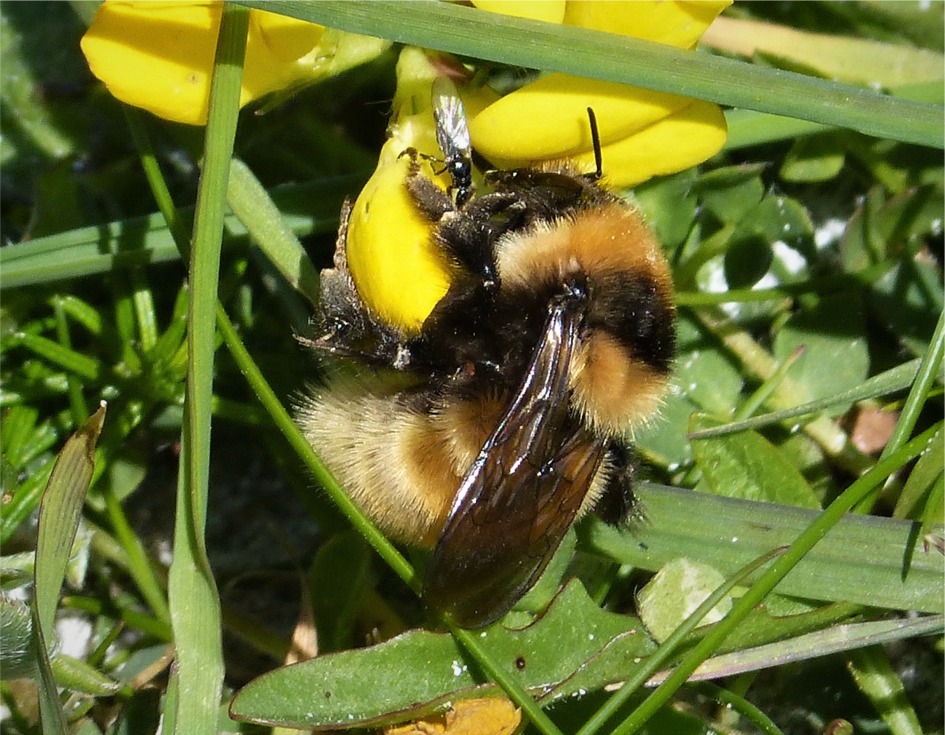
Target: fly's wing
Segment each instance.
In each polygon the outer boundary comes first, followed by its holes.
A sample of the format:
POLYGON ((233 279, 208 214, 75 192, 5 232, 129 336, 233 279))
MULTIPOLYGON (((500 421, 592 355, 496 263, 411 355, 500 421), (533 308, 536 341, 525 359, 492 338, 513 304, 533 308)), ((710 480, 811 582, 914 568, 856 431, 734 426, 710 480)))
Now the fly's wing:
POLYGON ((452 182, 452 191, 457 207, 463 206, 473 194, 472 177, 471 144, 467 120, 463 104, 453 83, 448 77, 442 76, 435 79, 432 86, 432 103, 434 115, 437 142, 444 156, 444 170, 449 172, 452 182))
POLYGON ((447 161, 460 157, 469 158, 471 149, 470 136, 464 108, 455 86, 447 76, 441 76, 434 80, 432 88, 432 102, 435 121, 437 142, 447 161))
POLYGON ((568 414, 568 368, 577 337, 579 314, 573 301, 553 305, 521 386, 464 478, 432 556, 424 581, 424 598, 429 609, 438 614, 446 613, 462 627, 479 627, 497 620, 535 583, 574 520, 604 456, 605 445, 568 414))

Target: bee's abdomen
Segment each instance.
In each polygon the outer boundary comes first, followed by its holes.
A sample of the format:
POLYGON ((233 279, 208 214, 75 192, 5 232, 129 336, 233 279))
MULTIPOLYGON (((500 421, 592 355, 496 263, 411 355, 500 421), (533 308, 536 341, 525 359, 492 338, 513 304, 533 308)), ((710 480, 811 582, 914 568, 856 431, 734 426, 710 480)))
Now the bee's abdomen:
POLYGON ((666 389, 675 349, 675 311, 670 270, 657 242, 635 211, 619 201, 604 206, 587 208, 574 213, 567 219, 543 224, 505 238, 499 243, 498 260, 503 294, 508 304, 519 304, 523 312, 544 310, 552 297, 578 284, 586 293, 581 341, 573 356, 570 372, 572 406, 600 434, 613 437, 631 432, 656 412, 666 389))

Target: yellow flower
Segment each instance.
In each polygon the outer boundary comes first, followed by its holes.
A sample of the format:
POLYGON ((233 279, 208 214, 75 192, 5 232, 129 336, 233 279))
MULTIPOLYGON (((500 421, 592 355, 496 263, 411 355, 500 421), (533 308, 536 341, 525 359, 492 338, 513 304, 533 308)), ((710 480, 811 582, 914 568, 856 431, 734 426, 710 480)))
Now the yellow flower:
MULTIPOLYGON (((420 213, 406 186, 411 158, 403 153, 411 148, 421 154, 417 159, 422 175, 432 180, 445 191, 451 183, 450 178, 434 160, 441 159, 443 154, 438 145, 432 103, 432 87, 435 79, 444 74, 444 66, 418 47, 404 47, 398 59, 396 73, 397 82, 387 140, 381 150, 377 167, 353 205, 348 222, 345 248, 348 268, 363 303, 376 318, 407 335, 416 334, 436 304, 446 293, 454 275, 444 251, 433 239, 435 225, 420 213)), ((474 114, 495 101, 497 95, 485 86, 462 94, 466 113, 474 114)))
MULTIPOLYGON (((409 148, 433 157, 441 155, 436 141, 431 98, 433 81, 439 73, 419 48, 407 47, 401 52, 397 65, 397 84, 387 142, 382 147, 377 168, 354 203, 347 227, 346 252, 348 267, 362 301, 375 317, 407 334, 415 334, 438 301, 446 294, 452 275, 445 254, 432 241, 433 225, 419 213, 405 186, 411 159, 403 154, 409 148)), ((424 174, 437 181, 429 161, 421 158, 424 174)), ((437 182, 445 188, 449 182, 442 175, 437 182)))
MULTIPOLYGON (((613 186, 630 187, 657 175, 675 172, 700 163, 722 149, 727 133, 724 117, 718 105, 677 95, 551 73, 498 100, 469 121, 473 146, 495 165, 505 168, 564 158, 572 159, 586 170, 593 170, 594 161, 586 109, 591 106, 597 116, 606 178, 613 186)), ((618 2, 586 0, 552 3, 515 2, 511 0, 473 0, 482 9, 543 19, 556 17, 558 13, 545 6, 560 5, 561 22, 650 40, 683 48, 692 48, 706 28, 731 0, 700 2, 661 0, 618 2)))
MULTIPOLYGON (((218 2, 178 2, 106 0, 99 8, 80 45, 92 71, 116 98, 166 119, 196 125, 205 125, 208 111, 210 77, 223 6, 218 2)), ((264 11, 251 10, 240 101, 241 107, 271 92, 303 85, 370 58, 388 45, 385 41, 335 32, 313 24, 264 11)))

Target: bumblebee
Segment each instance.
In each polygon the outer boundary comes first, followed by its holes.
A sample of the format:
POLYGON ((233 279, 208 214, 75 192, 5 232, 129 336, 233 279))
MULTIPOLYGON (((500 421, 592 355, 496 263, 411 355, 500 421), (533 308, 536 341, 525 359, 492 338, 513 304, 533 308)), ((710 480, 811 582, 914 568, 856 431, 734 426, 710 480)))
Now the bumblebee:
MULTIPOLYGON (((357 274, 348 270, 348 205, 343 213, 333 267, 322 275, 322 335, 308 343, 347 364, 301 402, 297 415, 307 439, 360 507, 392 538, 433 550, 424 576, 423 597, 429 611, 469 628, 487 625, 505 614, 537 580, 573 522, 595 507, 613 521, 632 504, 627 438, 659 409, 675 353, 675 312, 670 271, 660 247, 636 210, 602 185, 596 125, 590 120, 599 165, 594 173, 580 173, 567 164, 488 172, 478 195, 471 184, 468 135, 460 101, 434 88, 437 138, 454 185, 444 189, 423 171, 424 156, 411 152, 405 187, 414 209, 430 227, 429 247, 448 264, 449 288, 414 331, 386 322, 363 300, 357 274)), ((389 247, 397 247, 397 232, 390 232, 389 247)))

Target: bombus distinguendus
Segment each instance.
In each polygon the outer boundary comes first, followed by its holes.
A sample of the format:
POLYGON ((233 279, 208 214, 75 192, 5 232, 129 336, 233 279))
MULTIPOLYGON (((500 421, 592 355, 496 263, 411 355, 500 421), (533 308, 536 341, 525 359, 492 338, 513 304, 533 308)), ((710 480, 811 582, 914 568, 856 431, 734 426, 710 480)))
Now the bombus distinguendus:
MULTIPOLYGON (((421 155, 405 150, 412 160, 405 185, 413 204, 433 230, 431 246, 442 250, 451 266, 448 290, 413 335, 387 323, 364 304, 346 262, 348 206, 342 215, 333 269, 322 272, 323 334, 309 344, 360 366, 331 377, 303 401, 297 416, 309 442, 357 503, 392 539, 433 549, 422 589, 427 608, 465 627, 480 627, 500 618, 535 583, 573 522, 596 506, 605 506, 612 521, 632 503, 627 437, 656 411, 666 388, 675 344, 675 314, 670 271, 658 243, 630 204, 602 187, 597 129, 589 110, 598 171, 584 175, 566 164, 488 172, 483 179, 488 192, 474 197, 466 120, 457 94, 436 83, 433 92, 437 139, 453 184, 445 191, 421 171, 421 155)), ((390 232, 389 246, 397 248, 397 232, 390 232)))

